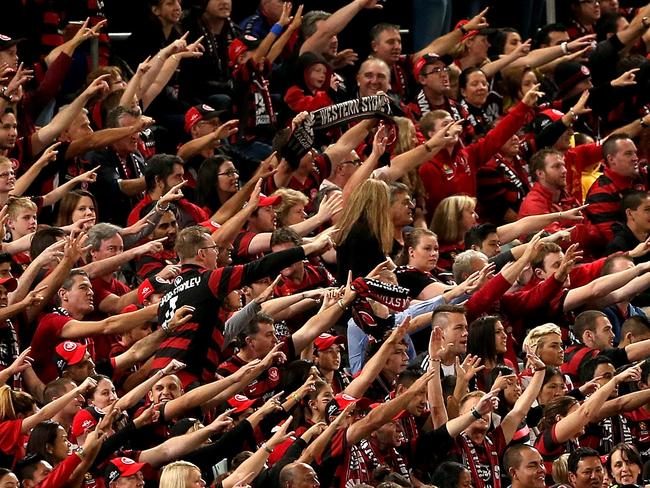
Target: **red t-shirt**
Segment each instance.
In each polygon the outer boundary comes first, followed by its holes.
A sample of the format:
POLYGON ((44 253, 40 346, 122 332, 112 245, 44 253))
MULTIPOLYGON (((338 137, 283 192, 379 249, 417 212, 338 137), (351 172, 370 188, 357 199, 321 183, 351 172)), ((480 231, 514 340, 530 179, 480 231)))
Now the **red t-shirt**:
POLYGON ((0 466, 7 467, 13 469, 17 461, 23 458, 25 454, 25 446, 28 436, 21 434, 23 419, 0 421, 0 466))
MULTIPOLYGON (((103 300, 112 294, 122 296, 130 292, 130 288, 114 277, 108 282, 99 277, 90 281, 94 292, 94 312, 88 316, 87 320, 103 320, 107 315, 99 311, 99 306, 103 300)), ((114 343, 119 339, 112 335, 102 335, 95 338, 95 354, 101 358, 109 357, 110 351, 114 343)))
POLYGON ((55 348, 63 339, 61 336, 62 330, 65 324, 74 318, 57 313, 49 313, 42 316, 39 322, 31 343, 32 350, 30 355, 34 360, 34 369, 38 377, 46 384, 59 376, 54 360, 55 348))

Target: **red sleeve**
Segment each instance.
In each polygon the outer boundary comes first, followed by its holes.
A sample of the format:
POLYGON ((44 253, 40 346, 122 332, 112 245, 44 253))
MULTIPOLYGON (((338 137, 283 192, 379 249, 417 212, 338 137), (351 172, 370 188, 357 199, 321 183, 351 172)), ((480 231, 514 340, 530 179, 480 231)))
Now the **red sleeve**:
POLYGON ((22 436, 21 432, 23 420, 21 418, 16 420, 9 420, 0 422, 0 451, 1 451, 7 454, 13 454, 19 446, 21 437, 22 436))
POLYGON ((235 265, 217 269, 211 272, 209 277, 208 284, 209 287, 214 296, 223 297, 230 292, 241 287, 243 278, 244 266, 240 265, 235 265))
POLYGON ((284 100, 293 112, 311 111, 332 105, 332 101, 325 91, 317 91, 315 95, 312 96, 306 95, 302 89, 294 85, 288 89, 285 95, 284 100))
POLYGON ((337 429, 329 443, 324 450, 321 456, 317 456, 316 460, 318 464, 322 464, 324 460, 334 458, 343 458, 345 455, 347 447, 346 433, 348 429, 337 429))
POLYGON ((68 484, 70 477, 75 469, 81 462, 81 459, 75 452, 60 463, 56 467, 41 483, 37 484, 35 488, 61 488, 68 484))
POLYGON ((523 126, 533 109, 520 101, 506 116, 499 121, 497 125, 482 138, 467 147, 468 159, 471 165, 476 169, 490 160, 508 140, 514 134, 523 126))
POLYGON ((494 308, 495 303, 499 302, 507 291, 512 285, 499 273, 491 279, 481 288, 470 297, 466 304, 468 322, 470 322, 482 314, 488 312, 494 308))
POLYGON ((210 216, 207 212, 198 206, 184 199, 180 199, 177 203, 180 208, 184 211, 188 213, 191 217, 197 224, 204 221, 209 220, 210 216))
MULTIPOLYGON (((501 310, 506 316, 513 317, 521 317, 532 312, 549 306, 557 295, 561 293, 563 287, 563 283, 557 280, 554 276, 550 276, 539 284, 527 290, 511 293, 504 294, 501 300, 501 310)), ((519 338, 521 331, 515 331, 515 336, 519 338)))
POLYGON ((28 100, 28 109, 31 115, 35 116, 43 110, 47 104, 59 94, 63 81, 67 75, 73 59, 65 53, 60 53, 48 68, 46 72, 45 77, 36 90, 31 95, 28 100))
POLYGON ((602 146, 597 143, 592 143, 590 144, 584 144, 568 150, 565 155, 565 159, 567 163, 572 165, 574 169, 578 174, 582 173, 585 169, 596 164, 602 160, 602 146))
POLYGON ((573 268, 569 275, 570 277, 570 288, 577 288, 587 284, 599 277, 605 262, 607 258, 605 257, 589 263, 582 264, 573 268))
POLYGON ((538 192, 533 190, 522 200, 519 211, 519 218, 534 215, 540 215, 549 213, 552 211, 546 198, 538 192))

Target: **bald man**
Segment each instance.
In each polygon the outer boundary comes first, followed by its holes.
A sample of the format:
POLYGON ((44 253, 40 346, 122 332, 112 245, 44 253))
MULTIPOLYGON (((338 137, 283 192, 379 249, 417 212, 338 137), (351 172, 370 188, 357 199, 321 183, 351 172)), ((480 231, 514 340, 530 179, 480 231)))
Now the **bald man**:
POLYGON ((519 444, 508 448, 504 455, 503 462, 504 467, 512 483, 512 488, 545 488, 545 468, 542 457, 536 448, 523 444, 519 444))
POLYGON ((320 488, 320 483, 316 473, 312 467, 306 463, 294 462, 285 466, 281 471, 279 476, 279 480, 281 488, 320 488))

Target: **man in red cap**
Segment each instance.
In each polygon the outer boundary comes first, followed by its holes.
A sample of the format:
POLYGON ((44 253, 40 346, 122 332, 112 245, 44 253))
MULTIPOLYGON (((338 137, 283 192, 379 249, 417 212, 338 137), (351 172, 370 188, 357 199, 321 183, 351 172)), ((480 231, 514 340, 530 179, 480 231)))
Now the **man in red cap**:
POLYGON ((340 370, 341 364, 341 346, 345 344, 345 339, 341 336, 336 336, 326 333, 322 333, 314 341, 314 363, 318 369, 321 375, 330 385, 335 394, 342 392, 350 382, 349 376, 344 372, 340 370))
POLYGON ((95 365, 87 350, 87 346, 78 342, 68 341, 63 341, 55 347, 54 361, 59 372, 59 376, 68 378, 80 385, 87 377, 95 374, 95 365))
POLYGON ((118 457, 109 461, 106 467, 104 474, 108 488, 144 488, 144 478, 142 470, 146 465, 146 463, 139 463, 127 457, 118 457))
POLYGON ((461 26, 442 36, 437 38, 416 53, 408 55, 402 54, 402 41, 398 25, 384 23, 375 25, 370 31, 371 43, 371 56, 381 59, 388 64, 391 70, 391 77, 390 84, 392 92, 399 96, 402 101, 407 102, 413 101, 416 93, 412 82, 411 73, 414 73, 417 81, 420 69, 416 68, 418 60, 427 53, 448 54, 467 32, 482 28, 487 26, 482 12, 461 26))
POLYGON ((415 62, 413 69, 414 76, 421 88, 416 99, 417 109, 416 113, 421 117, 434 110, 445 110, 450 113, 454 120, 462 120, 468 115, 457 102, 449 97, 451 93, 451 88, 448 63, 452 60, 434 53, 425 54, 415 62))

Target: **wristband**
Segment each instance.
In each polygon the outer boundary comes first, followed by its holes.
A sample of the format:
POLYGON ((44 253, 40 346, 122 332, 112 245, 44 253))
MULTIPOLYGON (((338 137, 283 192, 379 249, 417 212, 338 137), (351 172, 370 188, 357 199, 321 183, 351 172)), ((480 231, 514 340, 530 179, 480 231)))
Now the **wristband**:
POLYGON ((346 308, 343 303, 342 299, 339 299, 337 302, 338 305, 342 311, 346 311, 346 308))
POLYGON ((560 46, 564 55, 568 55, 570 52, 568 48, 568 42, 565 41, 560 44, 560 46))
POLYGON ((156 205, 156 211, 163 213, 169 210, 170 206, 168 203, 165 207, 161 206, 158 202, 156 205))
POLYGON ((467 35, 467 31, 464 26, 465 25, 461 25, 460 24, 459 29, 461 32, 463 36, 467 35))
POLYGON ((646 129, 650 126, 649 124, 645 122, 644 118, 640 118, 642 119, 639 119, 640 126, 644 129, 646 129))
POLYGON ((569 111, 569 113, 574 120, 577 120, 579 116, 576 113, 573 109, 572 107, 569 111))
POLYGON ((471 411, 470 409, 470 412, 477 420, 482 419, 482 415, 479 413, 475 407, 472 407, 471 411))
POLYGON ((547 370, 546 369, 546 366, 544 366, 542 367, 534 368, 534 372, 538 372, 547 370))
POLYGON ((279 36, 281 35, 283 31, 283 27, 281 24, 277 23, 275 23, 270 30, 270 32, 277 36, 279 36))
POLYGON ((270 448, 265 444, 267 443, 263 443, 261 447, 269 454, 271 454, 273 451, 274 450, 270 448))
POLYGON ((84 460, 85 456, 85 452, 83 448, 84 447, 79 447, 79 449, 75 452, 82 461, 84 460))
POLYGON ((648 18, 647 16, 642 18, 642 24, 645 29, 648 29, 650 27, 650 23, 648 18))

